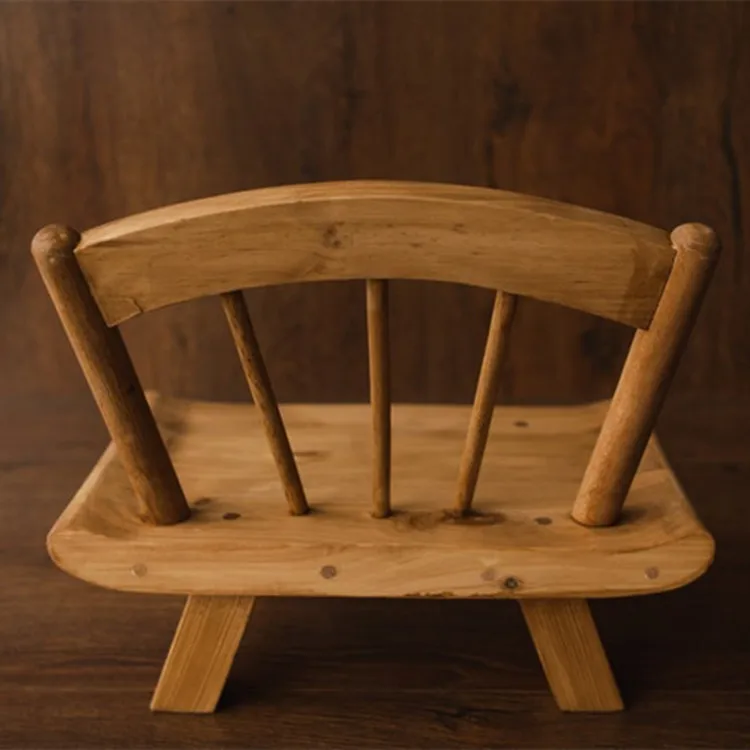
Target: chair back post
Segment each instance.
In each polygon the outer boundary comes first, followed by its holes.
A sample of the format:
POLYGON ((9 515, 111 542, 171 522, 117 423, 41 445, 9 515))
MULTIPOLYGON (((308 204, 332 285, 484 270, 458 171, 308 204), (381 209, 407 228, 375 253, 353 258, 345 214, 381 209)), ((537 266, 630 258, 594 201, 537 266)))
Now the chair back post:
POLYGON ((606 526, 616 523, 682 352, 686 343, 718 257, 719 243, 713 230, 702 224, 683 224, 670 234, 675 256, 672 269, 650 325, 636 332, 609 409, 585 473, 571 514, 577 522, 589 526, 606 526))
POLYGON ((189 518, 190 512, 183 492, 119 330, 108 327, 77 261, 74 251, 80 239, 79 233, 67 227, 52 225, 44 228, 37 233, 32 242, 33 256, 111 436, 116 446, 118 455, 140 504, 143 519, 154 524, 164 525, 177 523, 189 518))

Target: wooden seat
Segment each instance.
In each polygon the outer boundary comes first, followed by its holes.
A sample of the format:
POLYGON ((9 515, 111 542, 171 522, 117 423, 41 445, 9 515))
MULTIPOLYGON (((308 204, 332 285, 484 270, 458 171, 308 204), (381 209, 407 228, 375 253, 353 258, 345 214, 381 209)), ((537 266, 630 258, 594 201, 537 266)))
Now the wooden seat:
POLYGON ((153 710, 213 712, 257 596, 497 597, 518 599, 555 699, 563 710, 615 711, 623 705, 585 598, 653 593, 684 585, 703 573, 713 557, 713 541, 697 520, 651 433, 716 262, 719 244, 712 230, 700 224, 685 224, 671 232, 583 208, 485 188, 388 182, 351 182, 273 188, 210 198, 125 218, 81 234, 64 226, 45 227, 33 238, 32 253, 114 441, 48 536, 49 553, 62 568, 87 581, 117 589, 189 596, 152 702, 153 710), (319 280, 365 281, 371 405, 277 405, 242 291, 245 287, 319 280), (473 407, 390 405, 388 279, 418 279, 470 284, 494 290, 495 298, 473 407), (518 297, 526 296, 569 306, 637 329, 612 401, 576 407, 496 407, 497 387, 518 297), (154 396, 150 407, 118 329, 119 323, 146 312, 207 295, 219 295, 255 406, 190 402, 154 396))
POLYGON ((253 406, 157 399, 153 408, 193 514, 178 527, 143 525, 136 499, 114 449, 110 447, 48 538, 51 555, 62 568, 85 580, 122 590, 195 594, 484 597, 615 596, 663 591, 688 583, 704 571, 712 559, 713 542, 694 515, 653 438, 630 490, 626 516, 619 525, 595 531, 571 520, 570 509, 608 405, 603 402, 580 407, 496 407, 472 516, 460 516, 453 508, 458 461, 470 414, 469 407, 393 405, 393 514, 385 520, 372 518, 369 508, 371 420, 367 405, 288 405, 283 409, 312 512, 302 517, 279 514, 284 494, 256 412, 253 406))

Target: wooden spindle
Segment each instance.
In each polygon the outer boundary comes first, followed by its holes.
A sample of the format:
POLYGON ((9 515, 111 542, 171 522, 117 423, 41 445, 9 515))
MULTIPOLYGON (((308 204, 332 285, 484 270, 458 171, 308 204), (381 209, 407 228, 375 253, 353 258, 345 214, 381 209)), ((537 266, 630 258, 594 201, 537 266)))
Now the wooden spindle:
POLYGON ((389 331, 388 310, 388 281, 375 279, 366 281, 366 297, 368 336, 370 391, 373 425, 373 517, 384 518, 391 514, 390 492, 391 478, 391 413, 389 331))
POLYGON ((250 318, 244 298, 240 290, 221 294, 221 301, 249 388, 253 399, 260 412, 262 423, 279 473, 290 510, 293 515, 305 515, 309 510, 299 473, 268 374, 250 318))
POLYGON ((502 364, 507 347, 508 334, 512 323, 516 305, 516 296, 497 291, 495 300, 468 430, 459 470, 458 489, 456 505, 460 514, 466 514, 470 511, 489 433, 501 371, 502 364))
POLYGON ((190 512, 183 492, 119 330, 107 326, 78 264, 74 251, 80 237, 76 231, 63 226, 49 226, 39 231, 32 241, 32 254, 117 450, 117 454, 139 502, 141 515, 149 522, 161 525, 173 524, 189 518, 190 512))
POLYGON ((572 516, 579 523, 590 526, 606 526, 616 522, 654 425, 667 390, 688 337, 718 256, 719 245, 715 233, 709 228, 699 224, 687 224, 676 228, 670 237, 676 253, 673 267, 649 328, 637 330, 607 414, 588 465, 573 508, 572 516))

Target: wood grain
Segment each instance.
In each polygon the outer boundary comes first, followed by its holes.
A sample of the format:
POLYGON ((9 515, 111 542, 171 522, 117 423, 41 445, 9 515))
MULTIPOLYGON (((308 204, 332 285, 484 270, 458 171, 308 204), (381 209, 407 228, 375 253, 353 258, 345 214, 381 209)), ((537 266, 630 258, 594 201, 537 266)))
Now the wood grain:
POLYGON ((185 606, 151 703, 151 710, 157 711, 200 713, 212 713, 215 709, 222 691, 254 605, 254 599, 247 597, 212 597, 190 596, 185 606))
POLYGON ((249 388, 255 403, 261 415, 262 424, 281 479, 290 512, 294 515, 302 515, 309 511, 302 483, 294 456, 257 338, 241 290, 222 294, 221 301, 249 388))
POLYGON ((566 711, 610 712, 623 710, 623 703, 587 603, 580 599, 556 600, 526 600, 519 603, 553 694, 560 709, 566 711))
POLYGON ((32 243, 32 254, 112 438, 117 447, 118 454, 137 499, 137 518, 156 524, 172 524, 185 520, 189 515, 189 508, 138 378, 118 330, 107 327, 76 262, 74 248, 78 240, 77 232, 61 226, 50 226, 37 232, 32 243))
POLYGON ((406 596, 530 598, 550 596, 619 596, 667 590, 684 585, 704 572, 713 558, 713 540, 699 523, 654 442, 650 444, 629 496, 628 519, 614 528, 592 531, 570 519, 570 508, 607 405, 580 407, 497 407, 473 515, 463 519, 452 510, 458 461, 469 415, 467 407, 394 405, 393 503, 399 512, 387 519, 373 519, 369 512, 371 417, 368 405, 286 405, 285 413, 315 512, 296 518, 283 513, 275 467, 263 444, 257 411, 252 406, 159 400, 153 405, 193 511, 189 521, 172 528, 144 527, 134 514, 132 494, 112 449, 107 452, 50 533, 47 546, 56 563, 74 576, 112 588, 146 592, 267 596, 406 596))
POLYGON ((41 549, 45 533, 61 509, 61 498, 74 492, 105 443, 106 431, 88 393, 77 400, 8 397, 0 391, 0 408, 6 429, 0 430, 0 560, 6 575, 0 590, 0 746, 10 749, 27 746, 65 748, 168 748, 172 747, 247 748, 249 736, 259 746, 274 748, 309 745, 311 737, 325 746, 374 748, 411 747, 478 748, 510 746, 531 749, 543 747, 743 747, 750 732, 750 695, 745 687, 750 667, 750 606, 739 596, 747 576, 747 537, 737 513, 750 489, 750 411, 747 403, 724 399, 669 400, 659 433, 683 486, 717 540, 721 553, 705 578, 669 595, 592 601, 591 607, 627 705, 625 714, 561 714, 550 693, 517 604, 492 600, 275 598, 258 600, 216 716, 201 719, 150 713, 147 706, 184 603, 184 597, 126 595, 81 583, 55 569, 41 549))
POLYGON ((516 305, 516 297, 498 292, 495 297, 488 335, 466 439, 461 460, 459 471, 457 500, 456 504, 459 512, 464 515, 470 510, 491 425, 504 356, 507 349, 507 340, 512 323, 516 305))
POLYGON ((390 494, 391 490, 391 408, 390 385, 390 342, 388 314, 388 282, 384 280, 368 280, 366 287, 370 384, 370 399, 372 408, 373 430, 373 515, 378 518, 385 518, 391 514, 390 494))
POLYGON ((677 251, 675 263, 649 330, 636 332, 608 413, 591 457, 571 514, 576 521, 590 526, 610 525, 618 520, 622 506, 665 397, 717 261, 719 248, 715 232, 706 226, 693 224, 680 226, 672 234, 672 241, 677 251))
POLYGON ((238 288, 307 281, 382 278, 430 279, 497 288, 579 309, 634 326, 647 327, 675 256, 664 231, 623 218, 530 196, 466 186, 394 182, 360 181, 289 186, 219 196, 135 215, 84 232, 75 253, 107 322, 113 325, 144 312, 178 302, 238 288), (472 261, 465 262, 469 247, 472 261))

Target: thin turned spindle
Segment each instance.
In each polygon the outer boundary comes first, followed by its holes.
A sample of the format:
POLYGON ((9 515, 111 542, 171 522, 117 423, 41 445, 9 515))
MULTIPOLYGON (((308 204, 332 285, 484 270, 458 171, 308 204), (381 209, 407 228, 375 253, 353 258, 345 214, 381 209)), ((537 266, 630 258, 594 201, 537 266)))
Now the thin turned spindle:
POLYGON ((649 328, 637 330, 606 417, 589 462, 572 511, 573 519, 588 526, 607 526, 616 522, 653 428, 667 390, 688 337, 718 257, 719 244, 711 228, 698 224, 686 224, 675 229, 670 238, 676 253, 673 267, 649 328))
POLYGON ((279 473, 290 510, 293 515, 305 515, 309 510, 299 473, 268 374, 250 318, 244 298, 240 290, 221 294, 221 301, 229 326, 252 397, 261 414, 261 420, 279 473))
POLYGON ((63 226, 48 226, 37 233, 32 242, 32 254, 117 450, 117 456, 127 475, 138 500, 142 517, 149 522, 161 525, 173 524, 187 519, 191 515, 183 492, 119 330, 107 326, 78 264, 74 251, 81 237, 76 231, 63 226))
POLYGON ((391 514, 390 494, 391 476, 391 415, 388 304, 388 282, 384 280, 366 280, 366 299, 368 334, 370 392, 373 426, 373 517, 384 518, 391 514))
POLYGON ((512 323, 516 305, 516 297, 502 292, 496 293, 486 344, 465 444, 459 471, 457 502, 457 509, 462 515, 470 512, 491 424, 502 365, 507 346, 508 334, 512 323))

